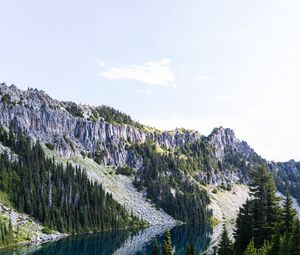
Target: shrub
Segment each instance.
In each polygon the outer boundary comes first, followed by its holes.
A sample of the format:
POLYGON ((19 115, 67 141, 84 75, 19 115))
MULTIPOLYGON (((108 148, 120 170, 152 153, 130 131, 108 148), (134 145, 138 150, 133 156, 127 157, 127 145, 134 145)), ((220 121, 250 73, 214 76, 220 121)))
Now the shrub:
POLYGON ((3 94, 1 101, 4 103, 9 103, 11 99, 9 94, 5 94, 4 96, 3 94))
POLYGON ((52 231, 50 228, 46 227, 45 227, 42 229, 42 233, 49 235, 53 232, 52 231))
POLYGON ((118 167, 116 171, 116 174, 119 174, 129 176, 133 174, 133 169, 131 167, 127 166, 122 166, 124 167, 118 167))
POLYGON ((54 145, 50 143, 46 143, 45 146, 50 150, 54 150, 54 145))

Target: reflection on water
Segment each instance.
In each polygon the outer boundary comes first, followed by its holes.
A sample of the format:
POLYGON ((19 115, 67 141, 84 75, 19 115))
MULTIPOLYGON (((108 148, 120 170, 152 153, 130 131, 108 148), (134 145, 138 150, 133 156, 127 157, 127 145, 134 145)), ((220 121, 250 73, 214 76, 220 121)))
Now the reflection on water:
MULTIPOLYGON (((20 250, 13 249, 0 252, 1 255, 19 255, 23 254, 42 255, 108 255, 112 254, 133 255, 151 254, 153 237, 156 237, 161 247, 163 240, 163 234, 164 228, 151 228, 136 232, 124 231, 100 233, 100 234, 81 235, 64 239, 58 241, 37 246, 31 246, 25 249, 24 247, 20 250)), ((176 254, 181 255, 185 254, 185 246, 191 242, 195 244, 197 251, 205 251, 210 243, 209 233, 205 227, 201 226, 182 225, 174 228, 171 231, 172 241, 176 254)))

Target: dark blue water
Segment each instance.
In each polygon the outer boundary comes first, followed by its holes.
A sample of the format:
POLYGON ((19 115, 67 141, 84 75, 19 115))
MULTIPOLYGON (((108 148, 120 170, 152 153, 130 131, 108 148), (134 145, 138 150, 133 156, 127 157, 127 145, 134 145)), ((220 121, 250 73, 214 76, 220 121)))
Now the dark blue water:
MULTIPOLYGON (((153 240, 154 236, 158 241, 160 247, 163 242, 163 229, 148 229, 142 231, 134 232, 126 231, 108 232, 96 234, 82 235, 67 238, 51 243, 47 243, 42 245, 19 248, 12 249, 0 252, 1 255, 25 254, 40 255, 109 255, 113 254, 126 255, 134 255, 151 254, 153 240)), ((188 243, 193 243, 196 247, 197 251, 202 252, 206 250, 210 242, 208 230, 202 226, 181 225, 171 230, 172 243, 176 254, 181 255, 185 254, 185 249, 188 243)))

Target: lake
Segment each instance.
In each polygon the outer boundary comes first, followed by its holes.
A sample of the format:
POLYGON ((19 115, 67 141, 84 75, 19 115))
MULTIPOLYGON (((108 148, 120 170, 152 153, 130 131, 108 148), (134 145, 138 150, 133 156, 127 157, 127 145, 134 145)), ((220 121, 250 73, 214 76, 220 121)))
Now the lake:
MULTIPOLYGON (((1 255, 22 255, 26 254, 39 255, 108 255, 112 254, 121 255, 138 255, 151 254, 153 238, 157 238, 160 248, 163 243, 163 237, 164 227, 151 227, 151 228, 135 232, 129 231, 118 231, 93 234, 80 235, 66 238, 55 242, 40 245, 11 249, 0 252, 1 255)), ((210 243, 209 231, 205 227, 197 225, 182 225, 176 227, 171 230, 172 241, 176 255, 184 255, 186 246, 192 242, 195 246, 197 251, 202 252, 206 251, 210 243)))

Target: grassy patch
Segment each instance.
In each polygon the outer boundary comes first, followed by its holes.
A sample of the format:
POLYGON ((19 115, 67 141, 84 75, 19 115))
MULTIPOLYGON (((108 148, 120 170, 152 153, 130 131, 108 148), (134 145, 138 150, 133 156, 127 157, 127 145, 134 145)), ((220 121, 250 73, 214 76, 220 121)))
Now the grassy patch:
POLYGON ((4 192, 0 191, 0 204, 1 202, 4 206, 12 208, 13 207, 12 202, 11 202, 8 194, 4 192))
POLYGON ((212 216, 210 220, 211 220, 211 226, 215 227, 216 226, 221 223, 220 220, 219 220, 214 216, 212 216))

